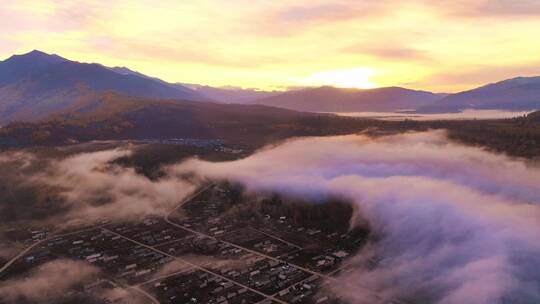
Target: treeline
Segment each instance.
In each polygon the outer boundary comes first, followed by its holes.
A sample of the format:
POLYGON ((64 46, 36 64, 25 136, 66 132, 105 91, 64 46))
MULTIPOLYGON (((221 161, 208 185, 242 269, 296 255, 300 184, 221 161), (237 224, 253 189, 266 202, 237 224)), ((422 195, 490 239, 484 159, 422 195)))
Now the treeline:
POLYGON ((504 153, 511 156, 540 160, 540 112, 535 112, 525 117, 510 119, 499 120, 471 121, 448 121, 430 122, 430 127, 438 129, 447 129, 450 139, 466 144, 479 146, 498 153, 504 153))
POLYGON ((284 217, 287 222, 299 227, 304 227, 307 229, 314 229, 329 233, 337 232, 341 233, 345 233, 351 228, 350 223, 354 213, 353 205, 349 202, 335 198, 330 198, 323 201, 309 201, 281 196, 276 194, 261 197, 261 194, 246 194, 241 186, 237 184, 230 184, 226 182, 221 185, 227 190, 228 196, 233 205, 221 216, 225 222, 229 221, 233 222, 240 221, 251 221, 255 223, 263 223, 266 218, 277 220, 284 217))
POLYGON ((339 135, 370 131, 373 136, 410 131, 423 131, 431 129, 446 129, 451 139, 470 145, 477 145, 493 151, 505 153, 512 156, 534 159, 540 158, 540 111, 521 118, 494 120, 424 121, 405 120, 401 121, 387 121, 336 116, 332 115, 305 113, 269 108, 252 108, 246 107, 229 109, 225 112, 213 105, 205 104, 211 109, 202 108, 198 105, 188 109, 175 105, 168 108, 151 106, 93 121, 67 120, 56 120, 39 123, 16 123, 0 129, 0 148, 42 145, 63 145, 94 140, 155 139, 185 138, 218 139, 242 148, 246 151, 252 151, 267 144, 293 137, 339 135))

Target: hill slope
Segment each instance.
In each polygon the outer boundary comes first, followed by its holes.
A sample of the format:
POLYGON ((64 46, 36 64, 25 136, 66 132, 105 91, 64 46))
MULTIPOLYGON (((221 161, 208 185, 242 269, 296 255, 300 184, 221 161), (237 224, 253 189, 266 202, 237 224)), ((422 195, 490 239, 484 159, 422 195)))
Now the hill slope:
POLYGON ((89 94, 79 99, 62 112, 55 115, 49 120, 36 123, 13 123, 0 129, 0 143, 21 145, 34 144, 61 144, 78 141, 125 139, 159 139, 182 138, 221 139, 253 145, 273 139, 279 139, 294 136, 340 134, 353 132, 370 125, 367 121, 330 115, 297 112, 289 110, 257 105, 224 104, 205 102, 148 99, 124 96, 111 92, 89 94))
POLYGON ((34 51, 27 54, 13 56, 4 61, 0 62, 0 125, 16 120, 35 121, 64 109, 74 102, 78 97, 87 95, 91 92, 112 90, 126 95, 153 98, 169 98, 189 100, 203 99, 199 94, 187 88, 179 86, 172 86, 162 82, 137 75, 128 75, 119 73, 98 64, 89 64, 70 61, 56 55, 49 55, 39 51, 34 51))
POLYGON ((450 95, 443 99, 435 105, 428 106, 420 109, 423 112, 445 112, 458 111, 466 109, 491 109, 521 111, 540 109, 540 77, 519 77, 510 79, 480 87, 475 89, 450 95))
POLYGON ((326 86, 318 88, 289 92, 279 95, 254 101, 254 103, 302 111, 317 112, 356 112, 369 111, 374 112, 406 110, 413 109, 432 104, 441 98, 440 95, 428 92, 412 90, 398 87, 391 87, 365 90, 357 89, 343 89, 326 86))

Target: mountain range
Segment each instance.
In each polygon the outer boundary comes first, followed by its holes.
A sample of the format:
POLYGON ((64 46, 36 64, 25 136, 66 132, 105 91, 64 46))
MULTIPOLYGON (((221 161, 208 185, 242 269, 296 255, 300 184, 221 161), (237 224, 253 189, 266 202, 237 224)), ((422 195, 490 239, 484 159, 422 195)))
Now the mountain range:
POLYGON ((71 61, 55 55, 51 55, 38 51, 33 51, 24 55, 15 55, 0 63, 0 124, 18 120, 23 121, 34 121, 45 118, 68 107, 81 97, 91 92, 111 90, 123 94, 141 97, 192 100, 205 99, 193 90, 180 86, 171 86, 163 82, 132 74, 121 74, 99 64, 90 64, 71 61))
POLYGON ((419 109, 420 112, 454 112, 466 109, 498 109, 514 111, 523 111, 540 109, 540 76, 535 77, 519 77, 490 84, 474 89, 450 95, 447 96, 436 103, 419 109))
POLYGON ((540 77, 519 77, 454 94, 440 94, 397 87, 390 87, 364 90, 356 89, 345 89, 326 86, 281 92, 225 87, 220 88, 196 84, 169 83, 158 78, 148 76, 125 67, 107 67, 100 64, 81 63, 39 51, 33 51, 26 54, 13 56, 0 62, 0 126, 17 121, 33 122, 49 119, 55 115, 76 109, 80 114, 90 109, 76 106, 83 100, 97 96, 105 92, 113 92, 121 96, 135 97, 150 100, 169 100, 176 103, 183 103, 190 101, 263 105, 307 112, 392 112, 404 110, 422 112, 454 112, 467 109, 533 110, 540 109, 540 77))
POLYGON ((282 91, 267 91, 255 89, 246 89, 235 87, 214 87, 205 85, 195 84, 183 83, 179 85, 181 85, 189 88, 196 91, 200 94, 214 100, 225 103, 230 103, 249 104, 256 100, 270 97, 279 95, 283 93, 282 91))
POLYGON ((328 86, 288 92, 253 101, 252 103, 279 107, 301 111, 320 112, 385 112, 408 111, 422 113, 441 113, 458 112, 470 109, 479 110, 531 111, 540 109, 540 76, 535 77, 519 77, 490 84, 474 89, 453 94, 440 94, 424 91, 412 90, 399 87, 390 87, 371 89, 341 89, 328 86))
POLYGON ((327 86, 322 87, 289 92, 257 100, 252 103, 266 105, 302 111, 315 112, 360 112, 364 111, 377 112, 385 112, 403 110, 413 110, 424 106, 431 105, 441 99, 441 95, 429 92, 412 90, 399 87, 391 87, 372 89, 344 89, 327 86))

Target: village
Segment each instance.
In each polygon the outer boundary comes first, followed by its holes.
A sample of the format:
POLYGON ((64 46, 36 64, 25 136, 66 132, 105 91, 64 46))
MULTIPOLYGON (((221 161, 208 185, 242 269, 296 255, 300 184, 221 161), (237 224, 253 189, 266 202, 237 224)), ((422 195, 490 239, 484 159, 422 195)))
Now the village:
POLYGON ((339 267, 359 249, 366 240, 366 232, 352 230, 346 233, 330 232, 327 227, 300 227, 285 216, 274 217, 268 214, 262 214, 263 221, 246 220, 241 216, 231 221, 228 215, 235 205, 234 195, 227 190, 215 185, 210 185, 165 217, 148 217, 137 221, 113 222, 105 221, 78 231, 69 231, 57 236, 47 235, 46 227, 26 233, 12 232, 13 236, 25 239, 20 241, 32 244, 33 248, 13 262, 4 276, 11 276, 26 272, 46 262, 62 258, 83 261, 102 270, 95 280, 73 291, 87 295, 93 299, 95 303, 115 303, 116 299, 99 295, 103 282, 138 291, 151 303, 341 303, 324 284, 330 280, 335 280, 335 275, 343 270, 339 267))

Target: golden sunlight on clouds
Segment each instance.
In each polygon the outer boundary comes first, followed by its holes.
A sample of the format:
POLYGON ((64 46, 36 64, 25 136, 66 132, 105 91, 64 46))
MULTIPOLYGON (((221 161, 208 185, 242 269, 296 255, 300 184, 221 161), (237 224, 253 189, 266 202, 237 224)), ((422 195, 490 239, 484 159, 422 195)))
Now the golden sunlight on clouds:
POLYGON ((442 2, 427 0, 299 0, 295 1, 275 0, 187 0, 183 1, 117 0, 104 1, 98 0, 65 1, 57 0, 3 0, 0 12, 0 57, 5 58, 13 54, 38 49, 79 61, 100 63, 111 66, 125 66, 168 81, 264 88, 280 88, 292 86, 329 84, 339 86, 367 87, 392 85, 445 92, 451 92, 510 77, 540 75, 540 1, 488 0, 442 2))

